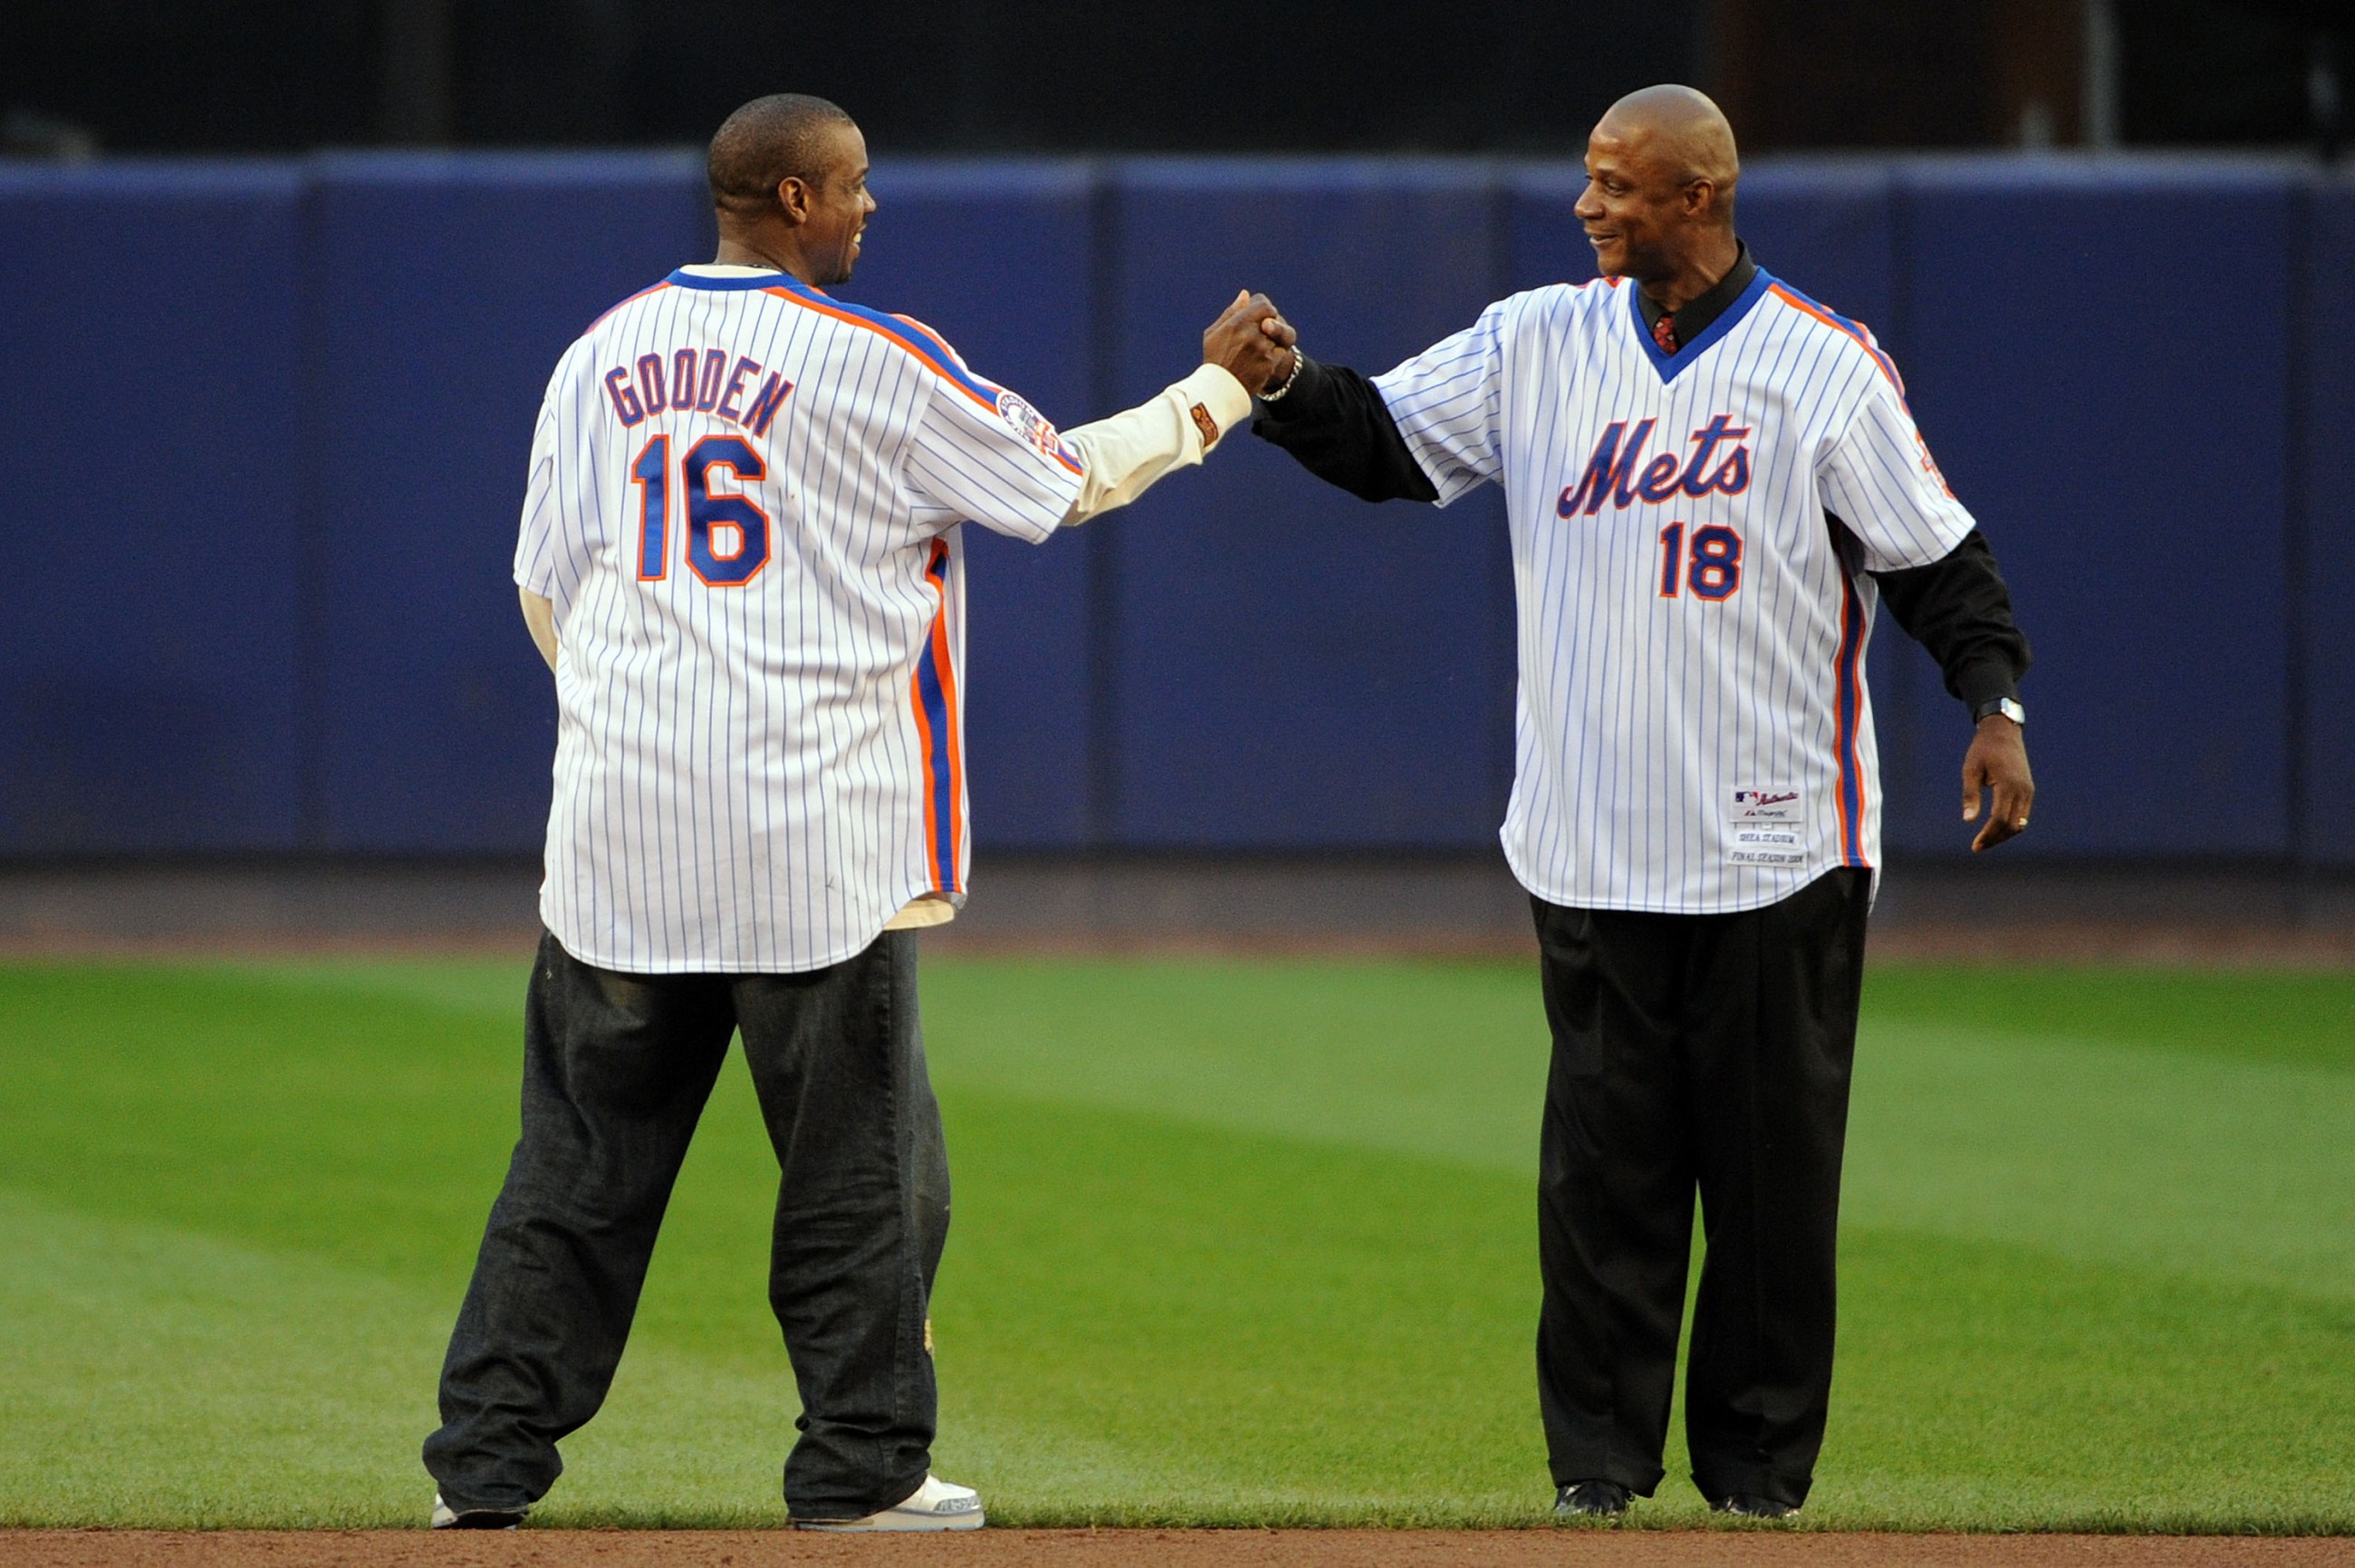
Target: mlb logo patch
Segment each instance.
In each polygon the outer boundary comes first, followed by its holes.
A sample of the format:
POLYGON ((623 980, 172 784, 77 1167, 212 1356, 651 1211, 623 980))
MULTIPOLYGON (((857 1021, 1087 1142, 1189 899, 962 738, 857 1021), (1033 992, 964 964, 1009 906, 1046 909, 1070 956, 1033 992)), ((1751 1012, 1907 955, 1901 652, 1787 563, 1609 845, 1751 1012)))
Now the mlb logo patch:
POLYGON ((1725 820, 1725 853, 1730 863, 1765 866, 1797 865, 1805 860, 1806 813, 1803 793, 1792 787, 1762 788, 1736 788, 1730 792, 1725 820))
POLYGON ((1794 788, 1771 788, 1767 789, 1736 789, 1732 792, 1730 819, 1739 821, 1771 822, 1804 822, 1805 811, 1800 792, 1794 788))

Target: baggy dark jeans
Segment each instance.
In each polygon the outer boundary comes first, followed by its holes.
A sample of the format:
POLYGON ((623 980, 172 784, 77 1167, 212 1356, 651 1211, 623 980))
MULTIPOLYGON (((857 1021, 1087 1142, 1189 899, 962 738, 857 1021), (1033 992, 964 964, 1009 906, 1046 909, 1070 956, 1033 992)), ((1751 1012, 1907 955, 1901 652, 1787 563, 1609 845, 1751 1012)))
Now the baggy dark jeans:
POLYGON ((1694 1482, 1712 1502, 1740 1492, 1797 1507, 1806 1498, 1826 1424, 1833 1365, 1838 1196, 1871 873, 1838 869, 1775 904, 1733 914, 1684 915, 1570 909, 1535 901, 1544 998, 1554 1043, 1540 1147, 1540 1239, 1543 1296, 1538 1348, 1540 1407, 1556 1484, 1606 1478, 1648 1496, 1659 1479, 1699 1191, 1706 1249, 1691 1337, 1685 1401, 1694 1482))
POLYGON ((527 997, 521 1133, 450 1343, 440 1385, 441 1428, 425 1440, 424 1463, 453 1507, 517 1509, 543 1497, 562 1469, 556 1445, 592 1417, 610 1389, 674 1181, 733 1033, 738 1030, 782 1174, 772 1244, 770 1294, 800 1390, 800 1437, 783 1466, 783 1495, 797 1519, 856 1518, 900 1501, 923 1482, 936 1425, 936 1392, 924 1321, 951 1213, 945 1148, 918 1025, 915 935, 900 931, 831 967, 801 974, 635 976, 594 969, 544 934, 527 997))

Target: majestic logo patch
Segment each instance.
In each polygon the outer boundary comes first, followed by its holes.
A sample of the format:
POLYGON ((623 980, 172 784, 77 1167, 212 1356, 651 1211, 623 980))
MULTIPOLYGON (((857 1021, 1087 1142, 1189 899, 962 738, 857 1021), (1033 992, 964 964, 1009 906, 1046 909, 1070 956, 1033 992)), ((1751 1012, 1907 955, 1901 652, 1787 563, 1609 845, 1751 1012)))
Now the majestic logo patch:
POLYGON ((1205 405, 1198 402, 1190 409, 1190 416, 1201 436, 1205 452, 1214 446, 1220 438, 1220 431, 1215 420, 1207 410, 1205 405))
POLYGON ((1010 391, 1000 391, 996 400, 996 412, 1013 432, 1044 454, 1054 455, 1060 447, 1059 433, 1054 426, 1022 399, 1010 391))

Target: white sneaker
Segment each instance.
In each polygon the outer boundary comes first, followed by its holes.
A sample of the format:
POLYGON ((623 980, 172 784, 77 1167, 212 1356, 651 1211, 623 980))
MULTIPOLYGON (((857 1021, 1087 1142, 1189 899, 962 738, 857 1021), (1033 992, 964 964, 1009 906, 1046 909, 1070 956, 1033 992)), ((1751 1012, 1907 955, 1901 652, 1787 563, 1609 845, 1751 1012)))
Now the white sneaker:
POLYGON ((916 1491, 895 1506, 860 1519, 842 1520, 794 1520, 796 1529, 835 1531, 931 1531, 980 1529, 986 1520, 982 1504, 975 1489, 945 1482, 929 1474, 916 1491))
POLYGON ((436 1530, 459 1529, 480 1530, 515 1530, 520 1527, 526 1516, 526 1510, 475 1509, 453 1510, 436 1491, 431 1516, 431 1528, 436 1530))

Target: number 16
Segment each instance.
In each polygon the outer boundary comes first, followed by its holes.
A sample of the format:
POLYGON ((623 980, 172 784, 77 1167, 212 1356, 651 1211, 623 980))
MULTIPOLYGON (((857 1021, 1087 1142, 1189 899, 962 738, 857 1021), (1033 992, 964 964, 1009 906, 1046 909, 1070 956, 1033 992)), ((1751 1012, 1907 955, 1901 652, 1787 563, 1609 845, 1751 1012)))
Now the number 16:
MULTIPOLYGON (((686 553, 687 565, 700 581, 711 587, 740 587, 756 575, 770 556, 770 517, 745 495, 715 490, 710 484, 711 469, 730 469, 741 482, 757 482, 766 477, 765 464, 746 443, 734 436, 705 436, 687 450, 678 472, 684 483, 688 537, 686 553)), ((630 470, 632 482, 640 487, 639 581, 661 581, 669 571, 670 437, 657 434, 647 442, 630 470)))

